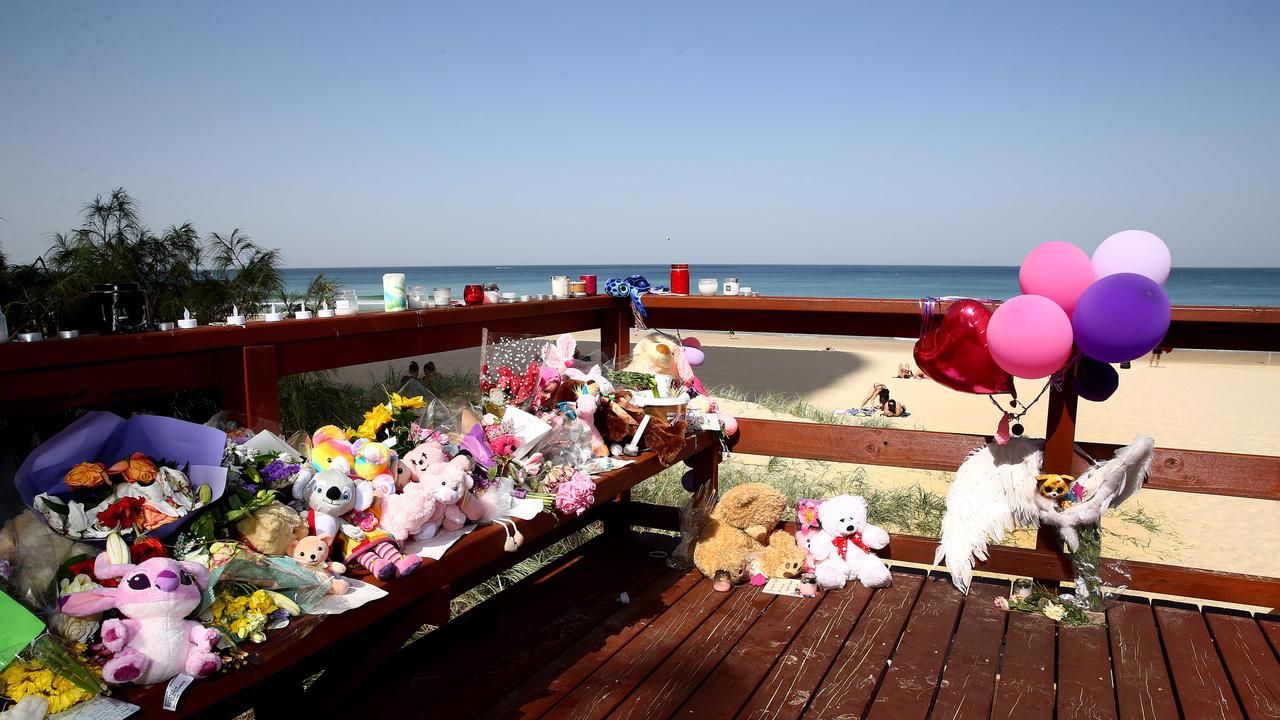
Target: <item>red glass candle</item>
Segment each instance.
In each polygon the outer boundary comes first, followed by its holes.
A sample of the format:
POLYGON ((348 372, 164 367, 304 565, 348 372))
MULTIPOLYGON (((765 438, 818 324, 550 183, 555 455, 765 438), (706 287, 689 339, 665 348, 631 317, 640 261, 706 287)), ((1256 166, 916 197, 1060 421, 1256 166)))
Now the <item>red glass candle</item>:
POLYGON ((597 276, 593 274, 589 275, 585 274, 580 276, 580 280, 586 284, 585 292, 590 296, 593 296, 597 294, 597 276))
POLYGON ((479 305, 484 303, 484 293, 483 286, 478 284, 465 285, 464 292, 464 300, 467 305, 479 305))
POLYGON ((689 269, 687 264, 671 264, 671 272, 670 289, 672 294, 685 295, 689 295, 689 269))

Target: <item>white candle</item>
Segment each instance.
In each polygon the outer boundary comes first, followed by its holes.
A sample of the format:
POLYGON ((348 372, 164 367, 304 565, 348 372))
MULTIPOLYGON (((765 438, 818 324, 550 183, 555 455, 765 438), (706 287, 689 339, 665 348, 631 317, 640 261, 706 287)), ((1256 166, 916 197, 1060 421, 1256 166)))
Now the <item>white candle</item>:
POLYGON ((305 301, 299 301, 299 310, 295 312, 294 318, 300 320, 311 319, 313 315, 306 307, 305 301))
POLYGON ((434 305, 442 307, 449 307, 451 303, 451 288, 447 287, 436 287, 433 292, 434 300, 434 305))
POLYGON ((633 455, 638 453, 640 443, 643 435, 651 418, 647 413, 642 419, 632 440, 626 448, 627 454, 633 455))
POLYGON ((183 318, 179 319, 177 323, 179 328, 186 329, 191 329, 197 327, 198 321, 191 316, 189 309, 184 307, 184 314, 183 318))
POLYGON ((406 309, 406 300, 405 277, 404 273, 385 273, 383 277, 384 295, 384 311, 389 312, 398 312, 406 309))
POLYGON ((556 298, 567 298, 569 295, 569 280, 568 276, 553 276, 551 279, 551 294, 556 298))
POLYGON ((700 294, 704 296, 711 296, 715 295, 718 289, 719 283, 716 278, 703 278, 698 281, 698 289, 700 294))
POLYGON ((327 306, 327 301, 322 301, 322 305, 318 311, 318 318, 331 318, 335 315, 334 311, 327 306))
POLYGON ((238 312, 238 307, 233 305, 233 310, 231 315, 227 317, 226 322, 230 325, 244 326, 246 323, 246 318, 238 312))
POLYGON ((723 294, 726 296, 735 296, 739 294, 739 284, 737 278, 726 278, 723 284, 723 294))
POLYGON ((265 320, 268 322, 278 322, 284 320, 284 314, 277 310, 276 303, 270 302, 271 310, 265 314, 265 320))

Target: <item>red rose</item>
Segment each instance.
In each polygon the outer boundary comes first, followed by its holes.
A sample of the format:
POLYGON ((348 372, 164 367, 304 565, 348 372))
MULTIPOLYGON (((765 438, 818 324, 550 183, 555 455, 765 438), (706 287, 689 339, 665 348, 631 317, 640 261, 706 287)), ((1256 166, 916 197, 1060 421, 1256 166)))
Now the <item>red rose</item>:
POLYGON ((167 557, 167 552, 163 544, 156 538, 152 536, 148 536, 134 542, 130 548, 131 562, 136 565, 155 557, 167 557))

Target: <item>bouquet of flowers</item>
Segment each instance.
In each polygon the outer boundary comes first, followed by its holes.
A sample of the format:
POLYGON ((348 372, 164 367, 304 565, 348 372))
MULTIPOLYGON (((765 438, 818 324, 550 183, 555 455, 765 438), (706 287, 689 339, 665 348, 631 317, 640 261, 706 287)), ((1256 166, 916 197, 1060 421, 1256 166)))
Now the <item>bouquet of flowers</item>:
POLYGON ((392 391, 388 396, 388 401, 374 406, 364 414, 363 422, 355 428, 345 428, 348 439, 364 438, 368 440, 378 440, 393 448, 401 438, 414 441, 412 434, 414 426, 418 425, 427 404, 423 396, 405 397, 392 391))
POLYGON ((109 413, 91 412, 82 417, 35 449, 18 470, 15 483, 24 502, 60 535, 87 540, 104 540, 113 529, 136 537, 148 532, 165 537, 200 509, 223 495, 227 471, 221 464, 226 435, 215 429, 170 418, 139 416, 126 420, 109 413))
POLYGON ((503 335, 484 329, 483 334, 479 383, 484 411, 500 416, 508 405, 527 410, 533 409, 541 388, 543 364, 550 343, 539 338, 519 335, 503 335))

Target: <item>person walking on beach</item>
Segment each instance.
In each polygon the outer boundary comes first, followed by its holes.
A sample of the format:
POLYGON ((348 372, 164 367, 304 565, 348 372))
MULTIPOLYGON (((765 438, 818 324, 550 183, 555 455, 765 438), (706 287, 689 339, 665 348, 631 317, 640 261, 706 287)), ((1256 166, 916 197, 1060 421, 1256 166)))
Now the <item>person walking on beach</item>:
POLYGON ((1160 365, 1161 358, 1164 353, 1172 352, 1172 347, 1157 347, 1152 350, 1152 356, 1149 362, 1149 367, 1158 368, 1160 365))

